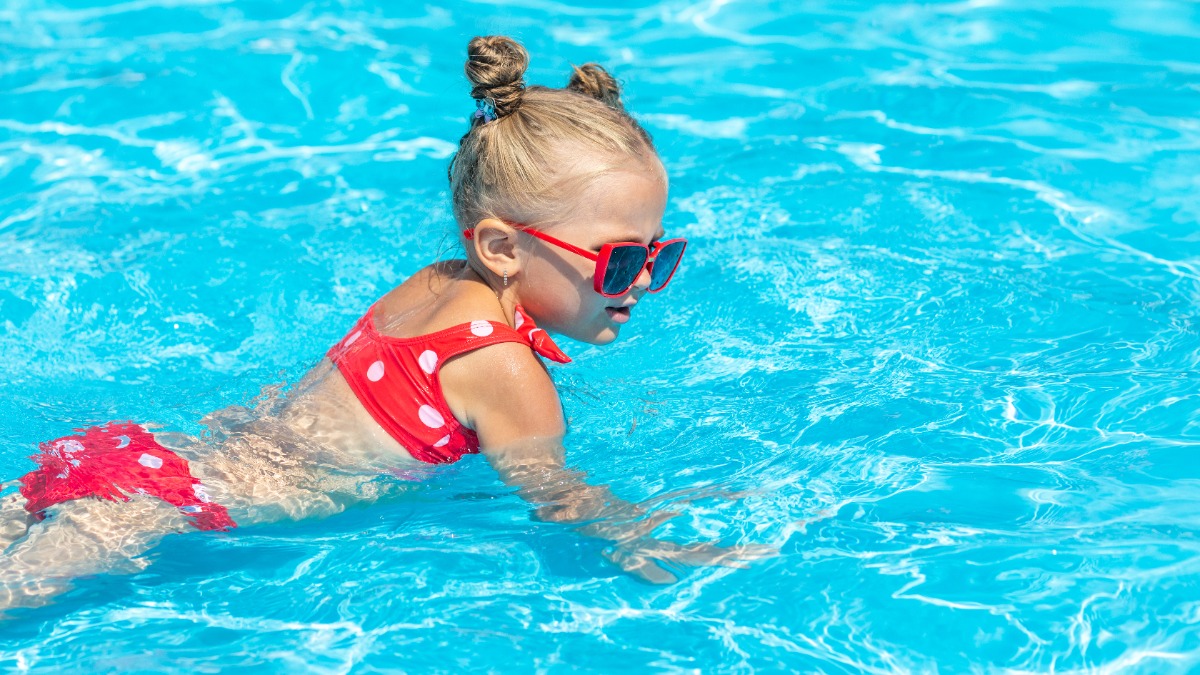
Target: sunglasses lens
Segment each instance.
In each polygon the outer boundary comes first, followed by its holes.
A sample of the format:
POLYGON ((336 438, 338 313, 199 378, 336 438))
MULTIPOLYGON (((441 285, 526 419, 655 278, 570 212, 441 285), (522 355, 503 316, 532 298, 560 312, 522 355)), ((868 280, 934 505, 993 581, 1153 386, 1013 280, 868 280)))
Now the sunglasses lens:
POLYGON ((618 295, 628 290, 644 268, 648 255, 645 248, 638 246, 616 246, 612 248, 604 274, 602 285, 603 292, 612 295, 618 295))
POLYGON ((656 291, 664 287, 668 282, 679 263, 686 245, 682 240, 670 243, 658 250, 651 271, 651 279, 649 290, 656 291))

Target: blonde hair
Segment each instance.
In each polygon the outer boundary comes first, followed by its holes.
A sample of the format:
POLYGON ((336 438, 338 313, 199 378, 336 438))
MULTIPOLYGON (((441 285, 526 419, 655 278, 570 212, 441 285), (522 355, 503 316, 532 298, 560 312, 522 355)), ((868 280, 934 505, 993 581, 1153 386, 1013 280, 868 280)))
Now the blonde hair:
POLYGON ((474 37, 469 43, 465 71, 481 110, 473 119, 450 164, 449 173, 454 215, 461 229, 470 229, 483 218, 494 217, 514 223, 552 222, 559 219, 574 201, 562 197, 603 173, 631 165, 649 168, 666 180, 649 134, 627 113, 621 100, 619 83, 602 67, 592 62, 575 68, 565 89, 525 85, 524 76, 530 59, 522 45, 505 36, 474 37))

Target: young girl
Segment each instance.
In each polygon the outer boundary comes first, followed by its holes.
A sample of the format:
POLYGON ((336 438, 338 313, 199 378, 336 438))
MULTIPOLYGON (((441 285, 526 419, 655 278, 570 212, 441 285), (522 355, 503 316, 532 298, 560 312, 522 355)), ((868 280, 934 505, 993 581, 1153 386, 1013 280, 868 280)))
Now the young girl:
POLYGON ((614 541, 606 555, 624 569, 654 583, 675 580, 658 562, 735 565, 765 553, 760 549, 671 544, 647 536, 671 513, 648 514, 564 467, 564 418, 554 385, 541 359, 569 363, 549 332, 600 345, 613 341, 647 294, 665 289, 688 245, 660 228, 667 197, 667 176, 646 131, 624 111, 617 82, 596 64, 576 68, 566 89, 524 86, 528 55, 520 45, 506 37, 479 37, 469 42, 466 70, 478 108, 449 168, 453 210, 466 258, 430 265, 378 300, 285 399, 252 411, 233 407, 205 418, 214 435, 206 443, 180 434, 152 433, 138 425, 114 423, 43 444, 37 469, 21 479, 20 493, 4 499, 0 521, 0 606, 39 604, 80 574, 133 569, 146 563, 139 556, 165 534, 188 529, 229 530, 239 525, 331 514, 351 504, 380 498, 388 483, 375 478, 453 461, 481 451, 504 481, 537 506, 540 519, 582 524, 581 533, 614 541))

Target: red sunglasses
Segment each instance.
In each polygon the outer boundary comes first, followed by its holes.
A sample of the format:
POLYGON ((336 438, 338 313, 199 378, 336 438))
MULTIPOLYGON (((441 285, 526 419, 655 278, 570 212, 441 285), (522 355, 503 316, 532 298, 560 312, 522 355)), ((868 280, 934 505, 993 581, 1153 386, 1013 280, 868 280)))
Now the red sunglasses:
MULTIPOLYGON (((686 238, 677 238, 653 243, 649 246, 634 242, 605 243, 598 254, 575 246, 533 229, 518 227, 518 231, 526 233, 553 245, 596 262, 594 277, 594 291, 606 297, 619 297, 630 290, 644 269, 649 269, 651 278, 648 291, 654 293, 662 290, 672 278, 680 262, 687 244, 686 238)), ((464 236, 468 239, 473 239, 473 230, 464 230, 464 236)))

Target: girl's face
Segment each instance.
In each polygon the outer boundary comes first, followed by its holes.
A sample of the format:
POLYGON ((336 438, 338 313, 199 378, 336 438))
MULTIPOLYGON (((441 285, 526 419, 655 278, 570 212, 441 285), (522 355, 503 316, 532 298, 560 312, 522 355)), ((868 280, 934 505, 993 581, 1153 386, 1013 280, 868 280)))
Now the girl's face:
MULTIPOLYGON (((607 344, 616 338, 622 325, 631 318, 632 307, 645 295, 650 273, 643 270, 632 288, 620 297, 606 298, 593 290, 595 262, 532 237, 522 236, 524 259, 522 281, 519 294, 521 304, 542 329, 593 344, 607 344)), ((660 171, 631 169, 602 175, 584 190, 567 219, 545 230, 547 234, 597 254, 604 243, 629 242, 648 244, 664 236, 661 224, 666 204, 666 187, 660 171)))

